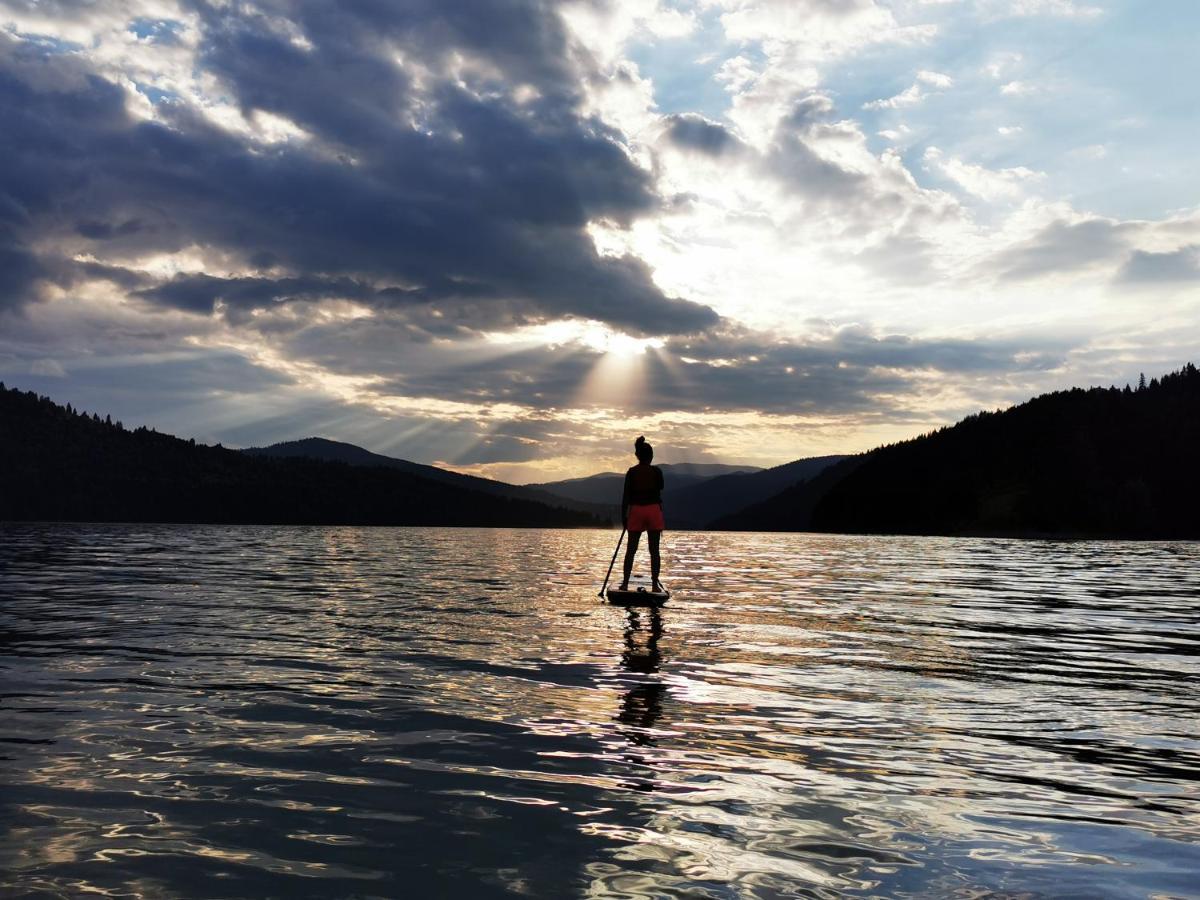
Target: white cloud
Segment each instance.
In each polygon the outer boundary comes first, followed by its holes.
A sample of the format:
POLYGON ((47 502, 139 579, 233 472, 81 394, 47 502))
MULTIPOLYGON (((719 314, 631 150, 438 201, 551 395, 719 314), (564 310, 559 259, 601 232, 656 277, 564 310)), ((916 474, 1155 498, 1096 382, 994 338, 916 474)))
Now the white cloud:
POLYGON ((868 110, 895 109, 903 107, 916 105, 930 95, 921 86, 926 85, 936 88, 945 89, 953 86, 953 80, 950 76, 940 73, 927 70, 920 70, 916 75, 916 82, 901 93, 889 98, 872 101, 863 104, 863 109, 868 110))
POLYGON ((1023 126, 1017 125, 1013 126, 1000 126, 996 129, 999 135, 1007 137, 1018 135, 1024 131, 1023 126))
POLYGON ((914 84, 901 93, 889 98, 872 101, 863 104, 863 110, 895 109, 906 106, 910 106, 918 104, 927 96, 918 85, 914 84))
POLYGON ((917 73, 916 77, 918 81, 937 88, 945 89, 953 86, 953 79, 949 76, 938 72, 922 70, 917 73))
POLYGON ((901 124, 893 129, 887 129, 877 132, 877 135, 893 142, 899 142, 913 132, 907 125, 901 124))
POLYGON ((746 57, 739 55, 726 60, 720 67, 715 76, 717 80, 725 85, 727 90, 733 93, 738 93, 744 90, 755 82, 761 74, 746 57))
POLYGON ((1000 93, 1007 96, 1019 96, 1028 95, 1037 92, 1037 86, 1024 81, 1014 80, 1001 86, 1000 93))
POLYGON ((1044 174, 1024 167, 1016 167, 993 170, 944 155, 938 147, 929 147, 925 152, 923 158, 927 168, 934 169, 953 181, 970 194, 988 201, 1013 200, 1023 198, 1029 183, 1045 178, 1044 174))
POLYGON ((672 39, 686 37, 696 29, 697 21, 695 13, 664 5, 660 0, 617 0, 604 4, 591 3, 586 0, 571 0, 560 9, 562 17, 576 39, 593 53, 602 66, 612 66, 621 59, 623 49, 631 39, 640 34, 662 39, 672 39))
POLYGON ((770 44, 787 45, 812 61, 831 59, 857 48, 883 42, 924 40, 936 33, 936 26, 901 26, 891 10, 875 0, 842 0, 836 3, 825 0, 705 0, 706 5, 722 9, 721 20, 727 37, 733 41, 760 41, 770 44))
POLYGON ((1022 54, 1015 52, 1005 52, 994 55, 991 59, 983 68, 983 72, 993 79, 999 80, 1019 65, 1023 60, 1022 54))
POLYGON ((819 85, 824 66, 873 44, 926 42, 938 32, 935 24, 902 25, 889 8, 876 0, 838 0, 703 0, 705 6, 721 10, 720 18, 727 42, 738 46, 757 45, 765 60, 754 66, 740 56, 726 64, 719 75, 735 98, 728 115, 749 142, 764 146, 793 103, 819 85))

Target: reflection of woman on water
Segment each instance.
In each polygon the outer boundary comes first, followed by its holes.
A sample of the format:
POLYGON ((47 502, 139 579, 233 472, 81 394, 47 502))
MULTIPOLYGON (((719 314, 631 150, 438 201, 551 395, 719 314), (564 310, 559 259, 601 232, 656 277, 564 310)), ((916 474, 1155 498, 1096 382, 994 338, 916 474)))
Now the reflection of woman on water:
POLYGON ((662 509, 663 474, 660 468, 650 464, 653 458, 653 447, 640 435, 635 443, 635 453, 639 463, 628 469, 625 477, 622 504, 622 516, 629 534, 627 550, 624 560, 623 577, 620 589, 627 590, 634 559, 642 532, 647 530, 651 565, 653 590, 660 590, 660 536, 665 527, 662 509))

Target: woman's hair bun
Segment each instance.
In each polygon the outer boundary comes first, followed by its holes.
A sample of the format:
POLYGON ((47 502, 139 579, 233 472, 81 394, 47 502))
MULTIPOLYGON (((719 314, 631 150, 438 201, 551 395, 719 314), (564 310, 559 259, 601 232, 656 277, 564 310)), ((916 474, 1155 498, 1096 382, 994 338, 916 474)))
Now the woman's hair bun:
POLYGON ((646 441, 644 436, 639 436, 635 442, 635 454, 641 463, 649 463, 653 457, 653 447, 646 441))

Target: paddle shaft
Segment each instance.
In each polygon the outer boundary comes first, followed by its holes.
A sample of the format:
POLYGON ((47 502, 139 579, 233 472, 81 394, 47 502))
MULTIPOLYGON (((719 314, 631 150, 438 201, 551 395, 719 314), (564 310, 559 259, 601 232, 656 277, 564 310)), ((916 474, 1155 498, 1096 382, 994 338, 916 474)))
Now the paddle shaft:
POLYGON ((602 598, 605 596, 605 591, 618 554, 626 532, 626 527, 623 526, 622 531, 620 536, 602 586, 598 595, 602 598))

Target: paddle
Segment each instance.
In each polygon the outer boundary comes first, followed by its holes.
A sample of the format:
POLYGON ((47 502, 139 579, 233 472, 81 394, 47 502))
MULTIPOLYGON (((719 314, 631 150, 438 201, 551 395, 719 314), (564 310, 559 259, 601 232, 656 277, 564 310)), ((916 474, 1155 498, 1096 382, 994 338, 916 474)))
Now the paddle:
POLYGON ((605 596, 605 590, 622 543, 627 529, 623 526, 619 539, 603 583, 598 595, 602 600, 605 596))

